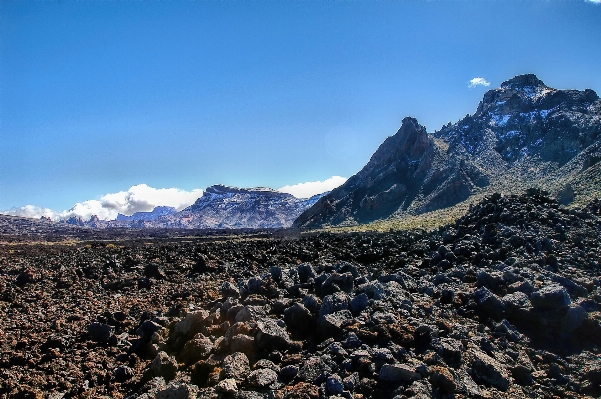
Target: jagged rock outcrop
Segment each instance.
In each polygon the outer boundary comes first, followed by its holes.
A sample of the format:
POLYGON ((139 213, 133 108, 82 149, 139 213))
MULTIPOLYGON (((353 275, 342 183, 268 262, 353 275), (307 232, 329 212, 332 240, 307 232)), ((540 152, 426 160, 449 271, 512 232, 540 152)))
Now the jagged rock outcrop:
POLYGON ((597 94, 592 90, 559 90, 548 87, 533 74, 518 76, 503 83, 500 88, 487 91, 475 112, 453 125, 447 125, 433 135, 450 143, 449 150, 465 153, 475 156, 491 157, 485 153, 494 150, 506 163, 511 164, 527 157, 555 163, 560 166, 564 165, 578 154, 601 138, 601 103, 597 94))
POLYGON ((343 185, 322 198, 312 207, 299 216, 293 225, 303 228, 358 224, 391 217, 422 213, 455 205, 475 194, 495 191, 518 192, 529 186, 541 186, 571 202, 579 195, 597 193, 601 183, 601 170, 598 165, 601 155, 601 100, 593 90, 559 90, 548 87, 532 73, 515 77, 485 94, 475 113, 430 134, 412 118, 405 118, 398 132, 384 141, 365 167, 343 185))
POLYGON ((65 220, 64 219, 64 223, 71 225, 78 226, 85 226, 85 223, 81 217, 75 216, 73 216, 69 218, 65 220))
POLYGON ((466 199, 474 189, 488 184, 487 176, 467 160, 449 153, 445 150, 446 144, 435 139, 414 118, 406 117, 398 132, 384 141, 364 168, 341 186, 322 198, 311 208, 303 213, 294 223, 299 227, 316 227, 324 225, 334 225, 364 223, 387 217, 396 213, 423 212, 455 204, 466 199))

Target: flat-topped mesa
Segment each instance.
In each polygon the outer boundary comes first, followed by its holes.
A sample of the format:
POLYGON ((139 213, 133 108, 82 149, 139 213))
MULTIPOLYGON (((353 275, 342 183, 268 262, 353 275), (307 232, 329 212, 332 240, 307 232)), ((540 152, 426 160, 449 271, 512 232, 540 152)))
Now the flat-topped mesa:
POLYGON ((278 193, 277 191, 270 188, 265 187, 245 188, 241 188, 229 186, 222 185, 218 184, 219 185, 215 185, 208 187, 205 191, 206 193, 215 194, 240 193, 263 192, 278 193))
POLYGON ((315 202, 317 198, 305 199, 297 198, 290 194, 263 187, 251 188, 240 188, 221 185, 213 185, 204 190, 203 195, 195 201, 192 205, 162 221, 170 227, 189 228, 274 228, 289 227, 297 216, 315 202))

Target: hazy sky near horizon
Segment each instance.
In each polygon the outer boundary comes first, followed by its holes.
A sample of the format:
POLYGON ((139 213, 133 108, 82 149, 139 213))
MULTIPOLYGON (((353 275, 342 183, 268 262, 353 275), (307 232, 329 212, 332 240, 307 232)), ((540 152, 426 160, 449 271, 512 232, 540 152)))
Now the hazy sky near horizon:
POLYGON ((601 90, 601 4, 597 1, 326 1, 5 1, 0 2, 0 210, 29 205, 64 210, 77 203, 140 187, 181 189, 189 193, 216 183, 242 187, 265 186, 273 188, 325 180, 333 176, 349 177, 361 169, 382 141, 396 132, 404 116, 413 116, 431 132, 474 112, 485 91, 520 73, 534 73, 550 87, 601 90))

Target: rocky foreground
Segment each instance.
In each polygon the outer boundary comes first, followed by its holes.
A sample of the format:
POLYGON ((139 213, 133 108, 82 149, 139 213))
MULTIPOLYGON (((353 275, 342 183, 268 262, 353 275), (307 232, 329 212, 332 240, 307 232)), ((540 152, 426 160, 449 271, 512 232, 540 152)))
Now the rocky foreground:
POLYGON ((41 398, 99 397, 158 398, 343 398, 594 397, 601 396, 601 297, 600 272, 601 202, 597 201, 582 209, 565 209, 537 190, 522 196, 491 195, 454 224, 432 232, 410 231, 381 234, 318 234, 297 239, 235 239, 219 241, 186 240, 71 244, 3 244, 0 249, 0 397, 41 398))

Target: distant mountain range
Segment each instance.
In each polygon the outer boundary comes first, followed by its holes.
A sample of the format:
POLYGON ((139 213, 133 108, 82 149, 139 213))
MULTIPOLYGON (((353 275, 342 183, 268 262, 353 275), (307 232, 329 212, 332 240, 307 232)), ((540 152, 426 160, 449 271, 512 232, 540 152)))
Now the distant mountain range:
POLYGON ((118 214, 116 221, 156 221, 159 217, 168 215, 178 212, 175 208, 167 206, 157 206, 150 212, 137 212, 131 215, 132 216, 127 216, 122 214, 118 214))
POLYGON ((317 195, 307 199, 299 199, 290 194, 280 192, 267 188, 239 188, 220 185, 214 185, 206 189, 201 197, 192 205, 178 212, 172 207, 157 207, 151 212, 137 212, 130 216, 120 215, 113 221, 103 221, 94 216, 88 221, 73 217, 63 222, 68 224, 98 228, 110 228, 114 227, 127 228, 153 228, 226 229, 246 228, 253 229, 290 227, 295 219, 326 193, 317 195))
POLYGON ((293 226, 305 228, 362 224, 380 219, 400 217, 419 214, 452 206, 479 194, 495 191, 516 192, 533 185, 551 191, 565 205, 576 198, 598 194, 601 181, 601 170, 597 164, 601 158, 601 101, 593 90, 559 90, 548 87, 533 74, 517 76, 485 94, 475 113, 430 134, 413 118, 405 118, 398 132, 384 141, 364 168, 342 185, 323 197, 296 219, 293 226))
POLYGON ((130 216, 120 215, 113 221, 103 221, 94 216, 88 222, 74 217, 61 223, 91 227, 210 229, 308 228, 355 225, 388 218, 395 219, 450 207, 495 191, 510 193, 522 192, 531 186, 549 190, 564 205, 576 200, 583 202, 601 193, 601 100, 593 90, 559 90, 547 86, 533 74, 515 76, 497 88, 486 92, 475 113, 430 134, 415 118, 406 117, 398 131, 382 143, 362 170, 331 192, 304 199, 265 188, 246 189, 217 185, 209 187, 195 203, 179 212, 169 207, 157 207, 151 212, 139 212, 130 216))

